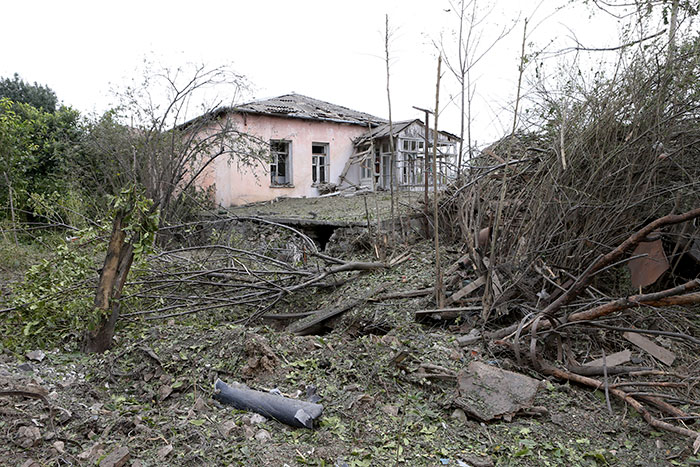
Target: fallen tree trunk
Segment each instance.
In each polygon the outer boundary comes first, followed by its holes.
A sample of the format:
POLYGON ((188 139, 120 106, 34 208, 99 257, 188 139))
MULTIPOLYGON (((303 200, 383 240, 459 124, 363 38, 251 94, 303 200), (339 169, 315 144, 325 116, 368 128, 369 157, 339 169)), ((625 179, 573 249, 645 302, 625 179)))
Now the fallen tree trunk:
POLYGON ((313 428, 313 423, 323 413, 323 405, 289 398, 265 392, 253 390, 238 384, 230 386, 217 378, 214 387, 214 399, 222 403, 231 405, 240 410, 252 411, 294 427, 300 427, 313 428))

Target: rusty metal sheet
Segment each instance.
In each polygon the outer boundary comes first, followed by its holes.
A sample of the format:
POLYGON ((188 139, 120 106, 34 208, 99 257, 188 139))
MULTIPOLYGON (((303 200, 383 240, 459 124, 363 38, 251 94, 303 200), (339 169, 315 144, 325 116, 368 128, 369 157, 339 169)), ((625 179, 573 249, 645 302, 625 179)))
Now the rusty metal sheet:
POLYGON ((628 266, 630 270, 632 286, 636 288, 640 287, 644 287, 655 283, 664 272, 669 269, 669 263, 664 251, 661 239, 649 242, 641 242, 633 252, 632 256, 647 254, 647 256, 629 261, 628 266))

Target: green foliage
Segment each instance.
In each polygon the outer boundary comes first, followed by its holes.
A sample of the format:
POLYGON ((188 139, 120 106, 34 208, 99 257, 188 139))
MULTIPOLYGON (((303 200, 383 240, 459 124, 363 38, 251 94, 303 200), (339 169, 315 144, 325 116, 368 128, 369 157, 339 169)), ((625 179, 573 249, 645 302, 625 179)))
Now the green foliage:
POLYGON ((47 85, 40 85, 37 83, 31 84, 24 82, 16 72, 12 78, 6 78, 0 79, 0 98, 7 98, 15 102, 20 103, 28 104, 38 109, 42 109, 46 112, 52 113, 56 110, 57 102, 57 96, 47 85))
POLYGON ((120 195, 116 197, 112 197, 112 216, 123 213, 125 226, 123 229, 127 234, 126 243, 131 243, 134 247, 134 257, 137 259, 152 252, 155 239, 155 234, 158 229, 160 215, 160 211, 154 208, 154 201, 146 197, 142 188, 134 186, 129 186, 121 190, 120 195))
POLYGON ((3 156, 0 169, 2 173, 0 178, 3 188, 0 192, 0 201, 6 207, 9 203, 9 197, 12 196, 15 204, 21 204, 20 198, 27 190, 28 181, 27 174, 28 167, 33 166, 32 155, 37 149, 31 138, 33 126, 30 122, 19 117, 13 109, 13 103, 8 99, 0 97, 0 152, 3 156))
POLYGON ((36 216, 40 217, 49 223, 57 225, 66 225, 82 229, 88 227, 88 217, 83 213, 87 212, 85 196, 75 185, 71 184, 66 187, 61 193, 54 191, 46 194, 42 193, 31 193, 29 196, 29 208, 36 216))
POLYGON ((94 242, 99 232, 94 229, 87 229, 78 233, 79 243, 59 243, 51 257, 45 258, 27 270, 23 281, 14 287, 11 305, 17 308, 0 322, 0 332, 7 337, 4 342, 9 348, 22 349, 42 347, 47 348, 67 344, 71 347, 75 347, 84 330, 94 319, 91 290, 96 267, 97 249, 101 245, 94 242))
MULTIPOLYGON (((0 235, 0 277, 4 281, 9 281, 14 279, 23 277, 27 269, 49 254, 52 249, 49 245, 50 241, 45 241, 41 243, 35 243, 23 242, 16 244, 10 235, 0 235)), ((0 308, 4 308, 6 304, 0 296, 0 308)), ((5 228, 5 225, 0 224, 0 228, 5 228)))
MULTIPOLYGON (((64 193, 69 190, 66 162, 68 155, 76 151, 82 134, 79 112, 64 106, 54 113, 48 113, 26 104, 14 102, 6 98, 0 98, 0 151, 3 155, 0 166, 0 203, 4 209, 0 217, 8 217, 10 195, 19 220, 40 214, 32 211, 30 200, 33 194, 48 196, 54 193, 64 193)), ((54 211, 62 219, 66 217, 67 209, 59 209, 60 205, 54 207, 54 211)))

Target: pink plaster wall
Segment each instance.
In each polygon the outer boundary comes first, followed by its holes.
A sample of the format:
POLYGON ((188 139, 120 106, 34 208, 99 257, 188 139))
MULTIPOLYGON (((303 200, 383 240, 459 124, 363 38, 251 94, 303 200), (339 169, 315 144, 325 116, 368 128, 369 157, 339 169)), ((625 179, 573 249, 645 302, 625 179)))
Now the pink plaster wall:
MULTIPOLYGON (((271 200, 281 196, 292 197, 318 197, 318 189, 312 186, 312 143, 329 143, 330 182, 337 184, 347 161, 354 151, 352 140, 368 131, 364 127, 357 125, 250 114, 243 115, 238 113, 230 115, 239 130, 256 136, 267 142, 272 139, 291 141, 292 177, 293 187, 275 187, 270 185, 269 164, 265 163, 258 164, 253 168, 241 173, 234 162, 229 164, 227 160, 222 158, 216 160, 210 169, 200 179, 199 184, 203 189, 215 184, 215 201, 225 207, 259 201, 271 200)), ((360 173, 353 168, 347 177, 355 182, 360 173)))

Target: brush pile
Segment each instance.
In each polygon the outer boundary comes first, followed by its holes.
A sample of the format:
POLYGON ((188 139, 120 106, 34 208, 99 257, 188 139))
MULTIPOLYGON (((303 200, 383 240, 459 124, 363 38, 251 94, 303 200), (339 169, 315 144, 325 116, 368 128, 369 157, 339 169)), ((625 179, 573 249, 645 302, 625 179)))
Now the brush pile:
POLYGON ((509 135, 484 150, 469 165, 464 178, 447 190, 441 200, 442 228, 465 246, 466 270, 462 269, 462 281, 483 282, 481 324, 490 330, 491 346, 509 349, 519 362, 542 372, 606 390, 636 408, 652 425, 697 438, 698 433, 684 426, 699 417, 683 410, 698 410, 697 357, 692 357, 685 368, 657 370, 657 360, 670 367, 674 360, 662 357, 664 340, 676 340, 682 352, 697 356, 698 347, 700 284, 700 93, 696 84, 700 69, 698 43, 687 43, 672 63, 659 65, 641 56, 611 79, 597 78, 591 83, 569 84, 565 98, 539 86, 532 114, 539 116, 531 132, 509 135), (605 356, 615 352, 627 352, 631 342, 645 351, 633 368, 607 362, 605 356), (651 404, 672 421, 657 420, 640 401, 651 404), (595 364, 583 367, 582 361, 595 359, 595 364))

